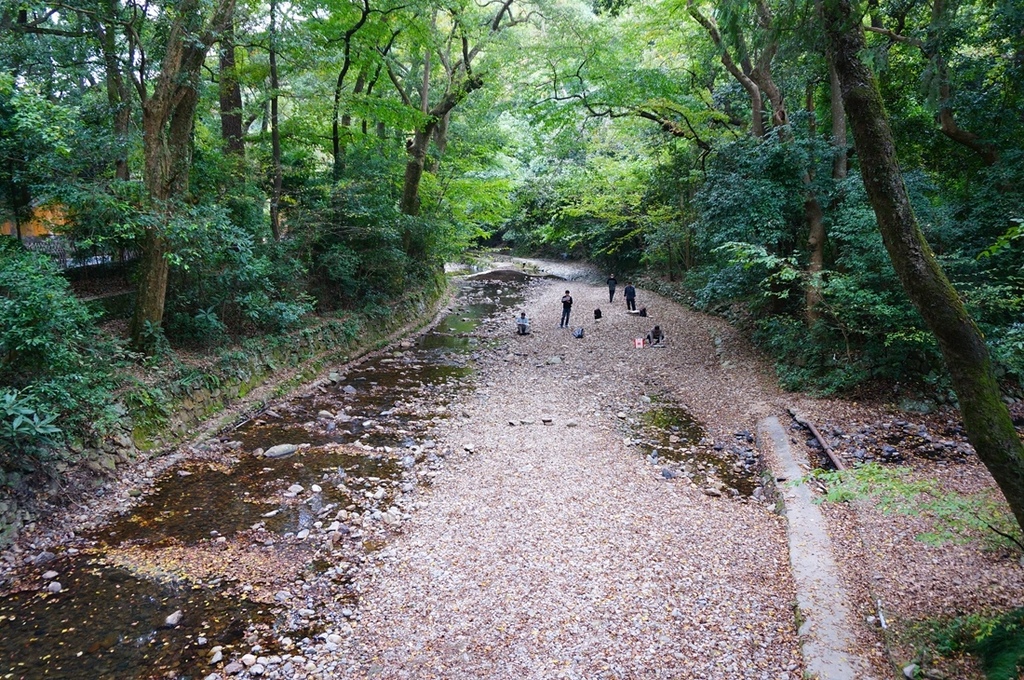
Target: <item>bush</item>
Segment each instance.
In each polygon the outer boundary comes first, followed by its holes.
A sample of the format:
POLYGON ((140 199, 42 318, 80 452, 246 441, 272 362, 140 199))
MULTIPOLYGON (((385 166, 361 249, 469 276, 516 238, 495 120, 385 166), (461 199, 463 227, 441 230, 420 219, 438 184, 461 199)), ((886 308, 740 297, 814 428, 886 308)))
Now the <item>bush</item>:
POLYGON ((169 226, 169 237, 172 244, 172 283, 168 301, 167 334, 171 339, 209 345, 223 340, 229 334, 241 335, 264 331, 276 332, 296 327, 301 317, 312 309, 312 300, 305 292, 306 272, 287 244, 274 241, 259 230, 266 227, 248 224, 256 233, 236 224, 228 210, 217 206, 196 206, 183 213, 169 226))
POLYGON ((117 416, 110 410, 116 382, 113 371, 124 358, 123 348, 98 336, 90 311, 72 293, 69 286, 48 258, 29 252, 13 239, 0 238, 0 382, 10 388, 3 393, 3 447, 7 453, 3 465, 21 465, 18 456, 39 457, 39 452, 53 445, 63 433, 79 439, 91 431, 105 431, 117 416))
POLYGON ((958 618, 946 624, 936 627, 933 636, 938 652, 945 656, 967 652, 978 659, 987 680, 1017 680, 1024 669, 1024 609, 1018 609, 996 616, 975 614, 958 618))

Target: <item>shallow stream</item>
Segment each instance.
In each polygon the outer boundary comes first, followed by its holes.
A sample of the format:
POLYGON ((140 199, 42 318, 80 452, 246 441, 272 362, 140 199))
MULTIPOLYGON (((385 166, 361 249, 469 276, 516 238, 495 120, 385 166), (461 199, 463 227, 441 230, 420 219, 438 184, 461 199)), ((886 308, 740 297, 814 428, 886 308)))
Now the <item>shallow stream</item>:
MULTIPOLYGON (((200 448, 219 454, 180 464, 166 472, 131 512, 76 540, 72 549, 45 555, 21 580, 13 593, 0 600, 0 678, 200 678, 208 674, 212 646, 222 646, 225 659, 256 630, 273 628, 300 636, 317 632, 282 618, 283 606, 275 600, 256 601, 238 580, 209 574, 209 570, 167 559, 188 549, 205 558, 222 548, 225 560, 285 561, 284 552, 297 550, 307 572, 325 572, 330 565, 315 558, 314 549, 296 539, 333 517, 333 511, 355 518, 388 509, 416 461, 434 457, 430 431, 439 420, 449 417, 448 405, 456 391, 468 386, 478 342, 473 332, 484 319, 505 313, 522 299, 525 276, 512 281, 463 281, 451 312, 429 332, 370 357, 301 396, 278 403, 200 448), (295 454, 277 459, 253 455, 279 444, 301 445, 295 454), (230 544, 248 542, 247 552, 233 553, 230 544)), ((370 532, 344 526, 342 538, 362 550, 380 549, 382 541, 370 532)))

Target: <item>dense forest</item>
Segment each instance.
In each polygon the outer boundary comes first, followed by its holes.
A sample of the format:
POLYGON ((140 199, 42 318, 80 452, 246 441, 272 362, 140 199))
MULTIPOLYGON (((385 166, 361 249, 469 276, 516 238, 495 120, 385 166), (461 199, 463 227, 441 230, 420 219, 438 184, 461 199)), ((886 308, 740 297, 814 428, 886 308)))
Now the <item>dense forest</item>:
POLYGON ((403 292, 435 283, 444 264, 478 245, 591 260, 674 289, 700 309, 731 316, 774 358, 784 387, 833 393, 892 388, 961 406, 973 442, 1024 521, 1024 462, 1000 392, 1014 394, 1024 377, 1024 147, 1024 6, 1014 0, 818 2, 638 0, 453 2, 378 0, 249 3, 231 0, 7 2, 0 7, 0 212, 10 237, 0 237, 0 445, 5 473, 33 468, 58 442, 96 435, 123 416, 112 398, 133 373, 124 366, 157 366, 170 352, 223 347, 242 338, 297 329, 312 315, 351 310, 382 316, 403 292), (128 262, 136 294, 129 325, 111 326, 77 300, 51 254, 57 246, 72 262, 128 262))

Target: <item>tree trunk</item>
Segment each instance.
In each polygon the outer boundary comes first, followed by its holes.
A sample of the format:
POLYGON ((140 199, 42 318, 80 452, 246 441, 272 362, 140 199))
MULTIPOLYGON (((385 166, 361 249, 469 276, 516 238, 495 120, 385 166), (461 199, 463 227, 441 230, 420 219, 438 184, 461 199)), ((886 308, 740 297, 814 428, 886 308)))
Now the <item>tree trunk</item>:
POLYGON ((952 8, 944 0, 933 0, 931 21, 927 30, 926 55, 930 55, 938 83, 938 110, 937 117, 942 133, 955 142, 964 146, 978 154, 986 166, 994 165, 999 159, 999 153, 995 146, 982 141, 978 135, 960 127, 955 119, 952 107, 952 98, 948 67, 942 47, 943 33, 955 19, 956 3, 952 3, 952 8))
MULTIPOLYGON (((183 0, 168 33, 165 55, 151 95, 143 103, 144 182, 154 207, 170 218, 174 208, 173 201, 184 197, 188 190, 192 151, 192 138, 198 95, 198 79, 207 53, 235 0, 221 0, 208 24, 204 21, 198 0, 183 0)), ((153 341, 162 324, 167 284, 168 263, 167 259, 168 245, 161 227, 154 225, 146 229, 140 266, 139 292, 130 328, 132 346, 147 353, 154 350, 153 341)), ((148 90, 144 85, 138 89, 144 94, 148 90)))
POLYGON ((219 100, 222 138, 227 152, 239 156, 244 156, 244 134, 242 114, 242 97, 236 69, 233 13, 227 20, 224 33, 220 40, 220 69, 219 100))
POLYGON ((847 145, 847 132, 846 117, 843 105, 840 83, 834 64, 830 61, 828 65, 830 78, 831 139, 834 154, 832 168, 832 179, 837 180, 845 179, 848 172, 847 145))
POLYGON ((279 83, 277 65, 276 38, 277 34, 276 25, 277 0, 271 0, 270 7, 270 41, 269 58, 271 94, 270 105, 271 109, 270 122, 272 149, 273 183, 270 201, 270 223, 273 237, 275 241, 279 241, 281 237, 280 218, 280 201, 282 190, 282 176, 281 153, 279 123, 278 98, 279 83))
POLYGON ((829 54, 838 74, 848 122, 852 131, 865 187, 876 216, 886 249, 904 289, 936 337, 957 394, 967 436, 1002 491, 1019 525, 1024 528, 1024 445, 1015 430, 1007 408, 1003 402, 983 337, 941 268, 923 236, 910 206, 897 158, 895 144, 874 76, 860 58, 865 42, 860 19, 852 11, 848 0, 824 0, 823 12, 829 39, 829 54))
MULTIPOLYGON (((814 177, 813 164, 803 175, 806 188, 804 209, 806 222, 808 226, 808 241, 809 260, 807 270, 808 280, 805 292, 805 313, 806 322, 809 328, 820 319, 820 306, 823 301, 820 283, 820 276, 824 267, 826 236, 824 224, 824 211, 811 187, 814 177)), ((814 101, 814 87, 808 84, 806 95, 806 109, 809 114, 810 128, 809 132, 811 138, 817 137, 814 101)))
POLYGON ((451 113, 449 110, 438 122, 434 129, 433 136, 435 146, 437 153, 429 165, 428 170, 430 173, 435 174, 439 171, 440 162, 446 150, 448 142, 448 132, 451 113))
POLYGON ((765 128, 763 118, 763 99, 760 87, 749 75, 751 69, 737 66, 722 38, 721 33, 716 23, 709 17, 702 14, 696 6, 693 0, 688 0, 687 6, 690 14, 708 33, 714 43, 721 51, 721 61, 731 75, 739 82, 750 98, 751 106, 751 135, 756 138, 763 138, 765 134, 765 128))
POLYGON ((407 145, 408 159, 404 176, 403 191, 400 206, 401 212, 407 215, 415 216, 419 214, 420 204, 418 192, 425 166, 427 151, 434 125, 430 123, 422 129, 415 132, 413 138, 407 145))
POLYGON ((108 23, 104 24, 97 21, 95 29, 100 44, 105 66, 105 77, 107 96, 113 119, 113 129, 117 153, 115 159, 115 177, 122 181, 128 181, 130 177, 126 151, 131 115, 131 98, 130 91, 121 71, 114 27, 114 19, 116 15, 116 2, 107 2, 108 23))

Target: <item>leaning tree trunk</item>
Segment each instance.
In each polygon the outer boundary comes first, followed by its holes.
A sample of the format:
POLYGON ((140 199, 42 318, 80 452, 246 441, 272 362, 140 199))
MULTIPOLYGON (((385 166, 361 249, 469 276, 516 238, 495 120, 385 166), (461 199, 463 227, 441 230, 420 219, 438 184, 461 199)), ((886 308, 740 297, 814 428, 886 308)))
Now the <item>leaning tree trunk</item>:
POLYGON ((860 163, 862 177, 887 250, 903 287, 937 339, 957 395, 968 439, 1002 491, 1019 525, 1024 528, 1024 445, 1015 430, 1007 408, 1003 402, 983 337, 938 263, 919 227, 910 205, 897 158, 895 143, 874 77, 859 56, 865 45, 863 29, 848 0, 824 0, 823 11, 829 42, 829 55, 839 77, 844 104, 860 163))

